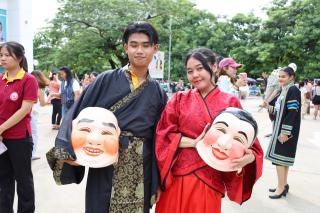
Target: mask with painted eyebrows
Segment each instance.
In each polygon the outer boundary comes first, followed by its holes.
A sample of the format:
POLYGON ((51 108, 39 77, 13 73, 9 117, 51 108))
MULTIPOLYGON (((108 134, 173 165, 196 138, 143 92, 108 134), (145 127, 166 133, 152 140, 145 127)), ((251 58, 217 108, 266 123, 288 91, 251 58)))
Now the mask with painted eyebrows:
POLYGON ((230 107, 221 112, 214 120, 210 128, 202 140, 197 143, 196 148, 201 158, 211 167, 220 171, 236 171, 236 169, 233 169, 231 162, 234 159, 242 158, 245 154, 246 149, 250 148, 254 141, 257 134, 257 123, 250 114, 244 110, 239 109, 230 107))
POLYGON ((82 110, 77 117, 77 118, 73 120, 72 124, 71 143, 77 158, 76 161, 79 165, 87 166, 93 168, 99 168, 108 166, 114 164, 118 161, 119 137, 120 133, 120 129, 118 126, 117 118, 115 116, 112 112, 106 109, 98 107, 87 107, 82 110))

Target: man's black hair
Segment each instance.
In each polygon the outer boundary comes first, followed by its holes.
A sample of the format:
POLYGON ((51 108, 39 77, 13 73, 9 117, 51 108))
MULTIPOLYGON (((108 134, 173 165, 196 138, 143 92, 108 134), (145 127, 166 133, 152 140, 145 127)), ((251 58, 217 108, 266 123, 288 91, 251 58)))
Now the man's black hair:
POLYGON ((130 36, 131 35, 135 33, 142 33, 148 36, 151 44, 154 45, 154 44, 158 44, 158 33, 154 27, 151 24, 144 21, 136 21, 138 22, 134 22, 128 25, 124 32, 123 37, 122 39, 124 44, 127 44, 130 36))

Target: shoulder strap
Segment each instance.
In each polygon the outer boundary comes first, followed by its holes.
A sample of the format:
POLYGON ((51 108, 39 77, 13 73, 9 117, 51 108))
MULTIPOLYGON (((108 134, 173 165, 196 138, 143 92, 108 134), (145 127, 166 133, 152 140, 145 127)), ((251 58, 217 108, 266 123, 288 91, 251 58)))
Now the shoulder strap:
POLYGON ((118 101, 112 106, 108 109, 113 112, 113 113, 125 106, 129 103, 143 91, 149 84, 149 80, 147 78, 146 81, 141 84, 138 88, 134 90, 118 101))

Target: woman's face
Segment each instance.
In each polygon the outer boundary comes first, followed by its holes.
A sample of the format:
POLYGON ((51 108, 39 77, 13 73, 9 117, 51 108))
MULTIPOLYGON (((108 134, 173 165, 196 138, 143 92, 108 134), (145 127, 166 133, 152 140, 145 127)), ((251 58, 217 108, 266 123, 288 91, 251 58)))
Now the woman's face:
POLYGON ((227 66, 226 71, 227 75, 232 78, 236 78, 237 72, 237 68, 229 66, 227 66))
POLYGON ((293 76, 289 76, 289 74, 288 73, 284 71, 280 71, 278 75, 278 79, 280 86, 284 86, 288 84, 289 82, 293 80, 293 76))
POLYGON ((67 76, 65 72, 62 70, 60 70, 60 75, 63 80, 67 80, 67 76))
POLYGON ((57 75, 56 74, 52 74, 52 78, 54 81, 57 80, 57 75))
POLYGON ((211 82, 211 77, 210 73, 206 70, 205 69, 201 63, 201 62, 196 59, 191 57, 188 61, 186 66, 187 70, 187 76, 188 80, 192 85, 192 86, 196 88, 200 91, 203 91, 208 89, 212 87, 213 85, 212 80, 211 82))
POLYGON ((21 60, 17 59, 15 55, 10 55, 10 54, 7 49, 8 48, 2 47, 0 53, 1 64, 4 69, 9 70, 16 69, 20 67, 20 65, 19 65, 21 60))

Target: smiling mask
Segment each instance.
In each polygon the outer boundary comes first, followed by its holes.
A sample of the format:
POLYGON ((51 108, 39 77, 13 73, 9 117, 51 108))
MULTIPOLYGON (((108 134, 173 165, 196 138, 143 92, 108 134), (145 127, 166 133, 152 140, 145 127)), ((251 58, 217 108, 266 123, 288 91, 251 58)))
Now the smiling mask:
POLYGON ((214 120, 210 128, 207 132, 203 139, 197 143, 196 148, 201 158, 211 167, 220 171, 237 171, 231 167, 231 161, 234 159, 242 158, 245 154, 246 149, 250 148, 254 141, 257 134, 257 124, 251 115, 251 114, 243 110, 237 108, 229 107, 220 113, 214 120))
POLYGON ((99 168, 108 166, 114 164, 118 161, 119 138, 120 132, 120 128, 119 130, 117 119, 114 114, 110 111, 106 109, 98 107, 87 107, 82 110, 77 117, 72 123, 71 143, 77 158, 76 161, 79 165, 87 166, 93 168, 99 168))

